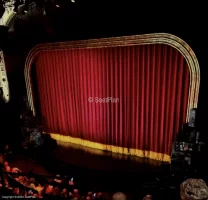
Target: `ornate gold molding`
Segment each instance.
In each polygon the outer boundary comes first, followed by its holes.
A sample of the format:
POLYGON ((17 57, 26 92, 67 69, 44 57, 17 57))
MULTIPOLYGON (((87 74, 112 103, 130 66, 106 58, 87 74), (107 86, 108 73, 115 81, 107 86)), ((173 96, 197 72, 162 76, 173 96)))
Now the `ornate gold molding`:
POLYGON ((68 42, 53 43, 43 44, 38 45, 33 48, 28 55, 25 65, 25 76, 27 92, 29 104, 35 116, 35 112, 32 83, 30 73, 32 65, 35 59, 41 51, 56 50, 74 49, 93 48, 111 47, 122 46, 142 45, 151 44, 165 44, 171 46, 179 51, 185 58, 189 68, 190 72, 190 78, 189 93, 187 111, 187 115, 186 122, 189 118, 189 112, 191 108, 197 108, 200 80, 200 70, 198 61, 193 51, 188 44, 181 39, 173 35, 165 33, 156 33, 152 34, 148 34, 131 36, 117 37, 98 39, 85 40, 68 42))

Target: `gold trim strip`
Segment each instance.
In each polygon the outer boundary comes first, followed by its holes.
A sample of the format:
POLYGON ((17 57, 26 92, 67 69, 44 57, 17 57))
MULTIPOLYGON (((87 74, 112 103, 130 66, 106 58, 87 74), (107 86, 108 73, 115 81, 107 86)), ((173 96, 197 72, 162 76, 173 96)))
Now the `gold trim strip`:
POLYGON ((79 138, 75 138, 70 136, 64 136, 59 134, 51 133, 51 138, 56 139, 54 140, 60 141, 66 143, 70 143, 87 147, 92 149, 96 149, 105 151, 109 151, 115 153, 134 156, 144 157, 160 161, 169 162, 170 162, 170 155, 159 153, 154 152, 152 151, 148 151, 136 149, 130 149, 116 146, 103 144, 95 142, 84 140, 79 138))

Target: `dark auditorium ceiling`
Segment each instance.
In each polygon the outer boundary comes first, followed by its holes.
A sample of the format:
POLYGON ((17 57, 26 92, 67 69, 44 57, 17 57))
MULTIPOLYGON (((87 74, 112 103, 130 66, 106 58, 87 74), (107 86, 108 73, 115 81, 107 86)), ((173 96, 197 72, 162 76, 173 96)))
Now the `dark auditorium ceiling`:
POLYGON ((204 31, 206 27, 201 25, 206 19, 200 9, 195 4, 190 10, 186 5, 186 9, 182 9, 182 5, 164 5, 143 5, 125 1, 121 1, 112 3, 112 1, 97 1, 77 0, 73 3, 69 0, 52 0, 53 5, 48 10, 46 15, 37 10, 35 6, 25 14, 19 14, 8 28, 8 35, 4 32, 4 36, 0 38, 0 44, 6 53, 17 56, 23 52, 25 57, 33 46, 39 43, 58 41, 66 41, 84 39, 116 36, 129 35, 162 32, 171 33, 185 40, 193 49, 197 53, 199 47, 198 43, 204 42, 203 35, 206 35, 204 31), (198 42, 195 41, 197 37, 198 42))
POLYGON ((9 27, 11 36, 21 39, 33 40, 38 37, 44 40, 63 40, 95 38, 122 35, 128 35, 145 33, 150 32, 169 32, 177 35, 178 32, 183 35, 192 35, 198 32, 198 29, 202 21, 206 19, 205 16, 200 17, 199 12, 202 16, 201 8, 197 8, 196 3, 191 10, 186 5, 185 9, 180 5, 160 5, 139 4, 139 6, 136 2, 120 1, 99 1, 77 0, 73 3, 69 0, 51 0, 52 3, 48 7, 47 15, 43 16, 34 5, 32 11, 29 10, 27 14, 18 14, 18 16, 15 20, 13 26, 9 27), (15 35, 11 33, 15 31, 15 35), (57 4, 60 7, 56 7, 57 4))

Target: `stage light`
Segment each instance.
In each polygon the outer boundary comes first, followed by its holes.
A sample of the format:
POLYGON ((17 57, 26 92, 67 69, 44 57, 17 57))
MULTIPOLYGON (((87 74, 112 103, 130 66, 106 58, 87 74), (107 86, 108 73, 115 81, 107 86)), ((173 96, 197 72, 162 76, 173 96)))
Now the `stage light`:
POLYGON ((72 3, 75 3, 75 0, 71 0, 72 3))
POLYGON ((58 8, 61 6, 57 5, 55 6, 58 8))

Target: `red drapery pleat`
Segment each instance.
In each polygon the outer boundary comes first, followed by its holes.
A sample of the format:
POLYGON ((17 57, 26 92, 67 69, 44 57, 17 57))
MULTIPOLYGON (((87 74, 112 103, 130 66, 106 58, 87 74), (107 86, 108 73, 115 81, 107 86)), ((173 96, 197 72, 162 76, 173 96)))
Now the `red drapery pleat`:
POLYGON ((55 50, 41 52, 36 62, 36 73, 38 88, 38 92, 40 107, 40 112, 44 120, 44 128, 46 132, 57 133, 104 144, 136 149, 151 151, 166 154, 170 154, 172 140, 176 135, 186 119, 189 85, 190 77, 188 66, 183 56, 175 49, 169 46, 160 44, 149 45, 122 47, 83 49, 55 50), (118 103, 95 103, 95 97, 102 98, 111 97, 120 99, 118 103), (93 98, 94 102, 88 102, 89 97, 93 98))

